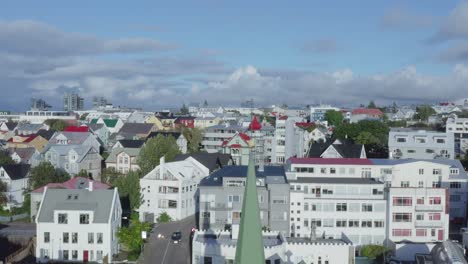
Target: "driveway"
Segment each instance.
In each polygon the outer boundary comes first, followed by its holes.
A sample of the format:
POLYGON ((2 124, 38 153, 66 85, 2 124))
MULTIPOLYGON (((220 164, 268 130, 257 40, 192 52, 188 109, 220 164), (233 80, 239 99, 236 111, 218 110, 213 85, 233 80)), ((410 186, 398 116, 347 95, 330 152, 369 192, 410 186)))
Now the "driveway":
POLYGON ((191 259, 190 236, 191 230, 195 225, 195 215, 182 220, 163 224, 157 224, 153 232, 150 236, 149 241, 145 246, 143 256, 143 263, 152 264, 183 264, 190 263, 191 259), (182 241, 178 244, 174 244, 171 239, 171 234, 179 229, 182 233, 182 241), (160 233, 164 237, 157 238, 160 233))

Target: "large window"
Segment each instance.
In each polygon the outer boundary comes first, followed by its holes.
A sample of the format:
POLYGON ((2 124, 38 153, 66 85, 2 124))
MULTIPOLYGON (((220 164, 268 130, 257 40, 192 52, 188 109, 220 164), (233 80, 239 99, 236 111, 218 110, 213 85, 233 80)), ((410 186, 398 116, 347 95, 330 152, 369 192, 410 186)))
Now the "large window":
POLYGON ((68 222, 68 215, 66 214, 58 214, 58 223, 61 224, 67 224, 68 222))
POLYGON ((67 232, 63 233, 63 243, 69 243, 69 234, 70 233, 67 232))
POLYGON ((412 214, 410 213, 393 213, 393 222, 411 222, 412 220, 412 214))
POLYGON ((78 251, 76 250, 72 250, 72 260, 77 260, 78 258, 78 251))
POLYGON ((362 212, 372 212, 372 204, 362 204, 362 212))
POLYGON ((337 203, 336 206, 336 211, 347 211, 347 204, 345 203, 337 203))
POLYGON ((88 244, 93 244, 94 242, 94 233, 88 233, 88 244))
POLYGON ((374 221, 374 227, 377 228, 383 228, 384 226, 384 221, 382 220, 378 220, 374 221))
POLYGON ((336 220, 336 227, 346 227, 347 221, 345 220, 336 220))
POLYGON ((358 228, 359 226, 359 220, 349 220, 348 222, 348 226, 351 227, 358 228))
POLYGON ((411 229, 393 229, 392 232, 393 236, 411 236, 411 229))
POLYGON ((44 243, 49 243, 50 241, 50 232, 44 232, 44 243))
POLYGON ((372 226, 372 221, 370 220, 362 220, 361 223, 361 227, 366 228, 371 228, 372 226))
POLYGON ((425 229, 416 229, 416 236, 423 237, 427 236, 427 230, 425 229))
POLYGON ((78 233, 74 232, 72 234, 72 243, 78 243, 78 233))
POLYGON ((410 197, 393 197, 393 206, 412 206, 412 198, 410 197))
POLYGON ((429 204, 434 205, 440 205, 441 203, 441 197, 429 197, 429 204))
POLYGON ((461 182, 450 182, 450 188, 456 189, 460 189, 461 187, 461 182))
POLYGON ((63 253, 63 259, 65 260, 69 260, 69 251, 67 250, 63 250, 62 255, 63 253))
POLYGON ((89 214, 80 214, 80 224, 89 224, 89 214))
POLYGON ((440 213, 430 213, 428 214, 429 220, 433 221, 437 221, 441 220, 441 216, 440 213))
POLYGON ((97 233, 97 244, 102 244, 103 242, 103 233, 97 233))

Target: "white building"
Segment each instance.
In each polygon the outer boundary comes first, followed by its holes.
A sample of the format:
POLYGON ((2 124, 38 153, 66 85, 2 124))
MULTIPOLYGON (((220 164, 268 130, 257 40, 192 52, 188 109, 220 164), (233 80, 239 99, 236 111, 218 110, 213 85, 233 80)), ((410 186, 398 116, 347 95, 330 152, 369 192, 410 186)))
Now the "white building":
POLYGON ((28 184, 30 168, 30 165, 22 164, 12 164, 10 165, 0 165, 0 181, 6 185, 6 190, 5 194, 7 199, 6 209, 10 209, 13 207, 21 207, 24 201, 24 193, 27 189, 29 185, 28 184))
POLYGON ((180 220, 194 214, 198 211, 198 202, 197 192, 199 183, 204 177, 208 176, 210 172, 208 168, 194 158, 190 157, 182 161, 170 162, 166 163, 163 156, 160 161, 159 165, 140 180, 140 184, 142 197, 142 202, 139 209, 140 221, 156 222, 160 214, 166 213, 174 220, 180 220))
MULTIPOLYGON (((319 239, 287 238, 280 232, 263 232, 264 251, 266 262, 271 264, 282 263, 289 263, 293 264, 304 263, 310 263, 331 264, 335 263, 346 264, 351 264, 355 263, 353 245, 338 239, 319 239)), ((231 232, 227 231, 212 231, 204 230, 194 232, 192 251, 192 264, 212 263, 216 264, 225 263, 234 263, 236 251, 237 237, 236 231, 231 232)), ((233 230, 237 229, 233 227, 233 230)))
POLYGON ((97 262, 101 263, 107 260, 110 264, 114 257, 119 251, 119 244, 117 236, 118 229, 121 225, 121 215, 122 211, 117 189, 109 190, 94 190, 91 183, 89 188, 84 190, 54 189, 45 189, 43 198, 36 218, 37 230, 37 243, 35 255, 38 262, 43 263, 49 260, 64 262, 97 262))
POLYGON ((338 111, 341 109, 334 107, 333 107, 330 105, 320 105, 316 106, 312 106, 308 109, 310 109, 310 120, 311 122, 318 121, 324 121, 325 119, 325 113, 330 110, 338 111))
POLYGON ((222 146, 224 141, 226 141, 233 137, 237 132, 242 132, 246 130, 246 128, 236 125, 231 125, 228 123, 218 125, 206 128, 204 132, 203 138, 201 143, 203 147, 203 149, 209 153, 221 152, 223 147, 222 146))
POLYGON ((454 135, 455 147, 455 154, 462 157, 468 154, 467 149, 468 151, 468 118, 457 118, 456 115, 453 115, 447 119, 446 124, 446 132, 454 135))
POLYGON ((454 141, 454 134, 450 133, 422 130, 416 130, 409 128, 391 128, 388 141, 389 151, 389 159, 406 159, 410 158, 415 159, 451 159, 455 158, 454 141))

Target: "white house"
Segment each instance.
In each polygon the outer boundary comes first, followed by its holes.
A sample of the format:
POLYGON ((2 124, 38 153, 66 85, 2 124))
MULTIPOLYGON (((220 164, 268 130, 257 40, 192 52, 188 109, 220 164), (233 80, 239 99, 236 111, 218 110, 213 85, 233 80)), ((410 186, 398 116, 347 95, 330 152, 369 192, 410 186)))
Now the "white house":
POLYGON ((9 165, 0 165, 0 181, 6 184, 6 190, 5 194, 7 198, 6 209, 10 209, 13 207, 21 207, 24 201, 24 193, 28 186, 29 173, 30 169, 30 165, 22 164, 13 164, 9 165))
POLYGON ((61 262, 87 262, 112 263, 113 258, 119 251, 119 242, 117 236, 118 229, 121 225, 121 217, 122 211, 117 188, 110 190, 94 190, 91 181, 89 187, 85 189, 74 190, 66 189, 45 189, 36 220, 37 230, 37 244, 35 253, 36 259, 39 263, 45 263, 51 260, 61 262))
POLYGON ((455 155, 463 157, 468 153, 468 118, 459 118, 455 115, 453 115, 447 119, 446 124, 446 132, 454 135, 455 147, 455 155))
POLYGON ((174 220, 180 220, 194 214, 198 211, 198 191, 198 185, 203 178, 209 175, 210 170, 194 158, 190 157, 182 161, 170 162, 166 163, 163 156, 160 161, 159 165, 140 180, 140 184, 142 197, 142 202, 139 209, 140 221, 156 222, 159 215, 165 212, 174 220))

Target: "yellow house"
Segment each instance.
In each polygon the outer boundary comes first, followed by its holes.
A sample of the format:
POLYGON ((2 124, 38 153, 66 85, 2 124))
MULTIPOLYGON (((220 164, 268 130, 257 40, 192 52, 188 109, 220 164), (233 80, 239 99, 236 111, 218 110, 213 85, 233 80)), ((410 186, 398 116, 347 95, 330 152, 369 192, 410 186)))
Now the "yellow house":
POLYGON ((156 128, 156 130, 161 131, 166 131, 173 130, 174 128, 174 122, 176 118, 174 117, 160 117, 152 116, 146 120, 146 124, 147 123, 155 124, 156 128))
POLYGON ((9 148, 27 148, 31 147, 35 148, 38 152, 42 152, 42 151, 49 141, 47 140, 41 136, 36 134, 32 134, 34 135, 20 136, 15 136, 11 138, 7 141, 6 147, 9 148))

